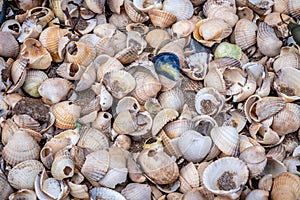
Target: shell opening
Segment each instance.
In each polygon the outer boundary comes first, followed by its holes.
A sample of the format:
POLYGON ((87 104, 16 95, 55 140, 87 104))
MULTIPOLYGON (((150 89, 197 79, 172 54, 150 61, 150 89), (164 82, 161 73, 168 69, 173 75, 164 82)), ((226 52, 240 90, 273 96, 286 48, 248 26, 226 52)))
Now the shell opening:
POLYGON ((19 26, 16 24, 10 24, 12 25, 8 25, 8 27, 10 30, 14 30, 13 31, 18 33, 20 30, 19 31, 19 26))
POLYGON ((103 118, 108 119, 109 117, 110 116, 106 113, 104 113, 103 116, 103 118))
POLYGON ((72 77, 74 77, 78 71, 79 69, 78 65, 73 63, 72 63, 70 67, 69 75, 72 77))
POLYGON ((72 172, 73 171, 71 167, 67 166, 63 169, 64 174, 67 176, 69 176, 72 172))
POLYGON ((152 149, 150 150, 149 150, 147 155, 150 157, 154 157, 156 155, 156 151, 152 149))
POLYGON ((50 148, 44 148, 43 150, 42 148, 41 155, 41 156, 45 158, 46 157, 50 155, 51 153, 51 152, 50 148))
POLYGON ((218 179, 217 181, 218 187, 222 190, 228 191, 236 188, 236 185, 234 181, 234 175, 236 175, 236 173, 228 171, 225 171, 218 179))

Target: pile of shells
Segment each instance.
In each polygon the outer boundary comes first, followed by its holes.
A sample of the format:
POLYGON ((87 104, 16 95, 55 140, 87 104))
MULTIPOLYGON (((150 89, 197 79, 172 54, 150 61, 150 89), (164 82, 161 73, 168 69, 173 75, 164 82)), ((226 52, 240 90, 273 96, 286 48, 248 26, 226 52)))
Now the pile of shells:
POLYGON ((228 199, 293 200, 300 199, 300 104, 300 1, 296 0, 99 0, 2 0, 0 4, 2 8, 0 16, 0 128, 1 134, 0 153, 0 199, 35 199, 50 200, 54 199, 167 200, 183 199, 192 200, 205 200, 228 199))

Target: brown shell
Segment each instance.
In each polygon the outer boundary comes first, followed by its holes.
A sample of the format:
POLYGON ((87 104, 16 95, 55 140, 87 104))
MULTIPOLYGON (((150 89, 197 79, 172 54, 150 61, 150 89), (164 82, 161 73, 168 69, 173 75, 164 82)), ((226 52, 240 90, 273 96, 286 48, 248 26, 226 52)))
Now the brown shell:
POLYGON ((83 66, 86 67, 96 58, 96 49, 92 46, 88 44, 81 42, 70 42, 66 47, 66 60, 69 62, 78 64, 83 66))
POLYGON ((148 13, 149 16, 154 26, 157 26, 162 28, 166 28, 170 26, 174 23, 176 22, 177 18, 176 16, 169 12, 163 10, 157 9, 151 9, 148 13))
POLYGON ((19 53, 19 45, 17 41, 13 35, 11 33, 7 32, 0 32, 0 56, 7 57, 16 57, 19 53))
POLYGON ((283 173, 282 173, 274 179, 273 186, 271 192, 271 199, 275 200, 279 200, 283 199, 288 200, 298 199, 300 195, 300 178, 296 175, 290 172, 285 172, 283 173))

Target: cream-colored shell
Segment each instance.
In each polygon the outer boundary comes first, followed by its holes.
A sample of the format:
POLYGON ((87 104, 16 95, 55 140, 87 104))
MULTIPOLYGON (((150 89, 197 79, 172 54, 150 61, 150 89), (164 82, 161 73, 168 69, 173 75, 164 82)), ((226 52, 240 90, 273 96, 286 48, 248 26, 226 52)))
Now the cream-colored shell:
POLYGON ((73 159, 70 153, 67 149, 63 149, 56 153, 51 168, 51 173, 54 178, 58 180, 62 180, 66 178, 72 177, 74 174, 74 169, 75 167, 73 159))

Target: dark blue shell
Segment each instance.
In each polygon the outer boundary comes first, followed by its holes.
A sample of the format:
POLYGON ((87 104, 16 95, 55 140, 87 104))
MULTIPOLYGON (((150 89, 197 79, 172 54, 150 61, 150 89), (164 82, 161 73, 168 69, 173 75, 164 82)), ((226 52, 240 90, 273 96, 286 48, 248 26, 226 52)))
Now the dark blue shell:
POLYGON ((180 62, 178 56, 175 55, 175 54, 167 52, 166 52, 158 54, 159 55, 154 56, 152 62, 154 63, 155 69, 157 73, 162 75, 174 81, 176 81, 179 79, 180 69, 180 62))

